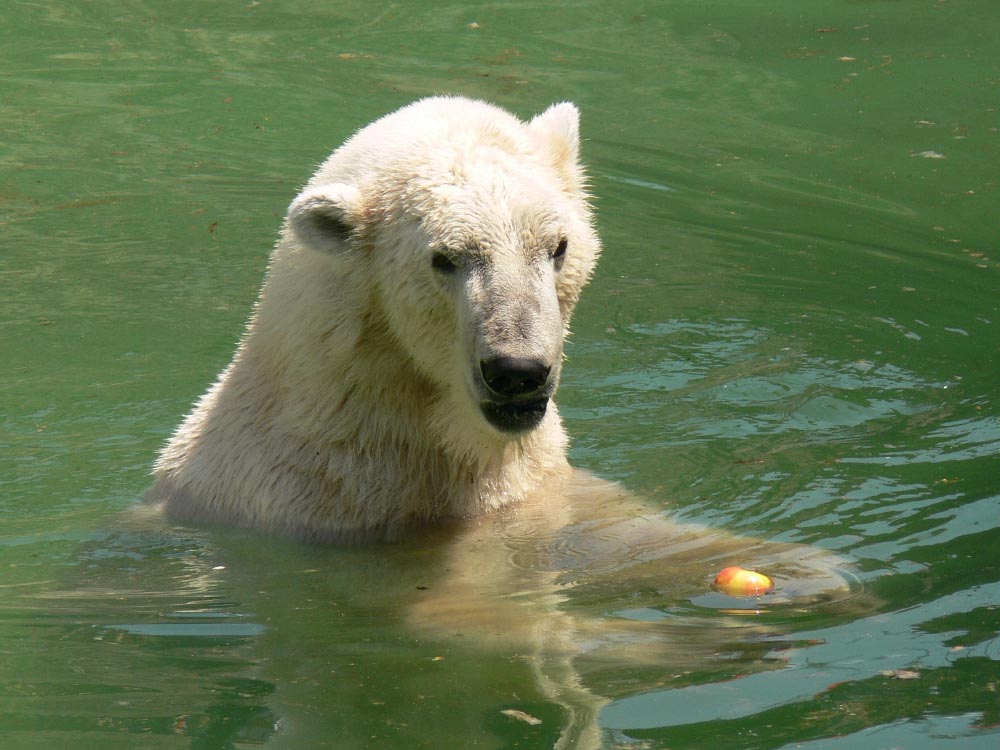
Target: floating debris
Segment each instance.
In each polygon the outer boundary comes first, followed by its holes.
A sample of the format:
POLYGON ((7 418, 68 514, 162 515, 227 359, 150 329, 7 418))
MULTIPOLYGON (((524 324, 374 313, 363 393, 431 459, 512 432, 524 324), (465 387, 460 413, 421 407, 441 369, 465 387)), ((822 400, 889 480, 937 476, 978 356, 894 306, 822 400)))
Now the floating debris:
POLYGON ((921 675, 918 671, 910 669, 899 669, 897 670, 885 670, 880 672, 881 676, 889 677, 894 679, 907 680, 919 679, 921 675))
POLYGON ((514 719, 524 722, 530 725, 538 725, 543 724, 541 720, 525 712, 514 709, 506 709, 501 711, 502 714, 514 719))

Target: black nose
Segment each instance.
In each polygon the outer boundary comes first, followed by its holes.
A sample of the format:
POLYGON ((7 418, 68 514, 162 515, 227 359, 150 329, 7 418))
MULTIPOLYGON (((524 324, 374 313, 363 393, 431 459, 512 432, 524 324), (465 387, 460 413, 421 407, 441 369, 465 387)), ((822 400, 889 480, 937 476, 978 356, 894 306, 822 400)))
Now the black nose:
POLYGON ((539 394, 547 384, 551 368, 541 360, 500 356, 480 362, 480 368, 484 382, 493 395, 502 399, 521 399, 539 394))

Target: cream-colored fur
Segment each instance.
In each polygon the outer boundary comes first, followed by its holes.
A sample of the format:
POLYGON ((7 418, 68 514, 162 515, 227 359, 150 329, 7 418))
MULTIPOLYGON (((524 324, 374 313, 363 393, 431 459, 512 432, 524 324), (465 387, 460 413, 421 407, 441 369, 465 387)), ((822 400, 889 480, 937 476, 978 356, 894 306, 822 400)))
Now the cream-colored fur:
POLYGON ((234 359, 179 428, 159 457, 149 498, 173 518, 228 523, 320 542, 393 537, 408 527, 488 513, 523 499, 531 490, 567 472, 564 431, 553 403, 535 428, 513 433, 499 430, 484 419, 477 361, 491 354, 542 359, 552 364, 554 388, 572 310, 600 252, 578 162, 578 111, 570 104, 557 104, 527 123, 492 105, 457 97, 420 100, 363 128, 330 156, 291 206, 256 307, 234 359), (455 265, 450 273, 432 267, 437 253, 455 265), (565 261, 552 257, 561 242, 566 242, 565 261))

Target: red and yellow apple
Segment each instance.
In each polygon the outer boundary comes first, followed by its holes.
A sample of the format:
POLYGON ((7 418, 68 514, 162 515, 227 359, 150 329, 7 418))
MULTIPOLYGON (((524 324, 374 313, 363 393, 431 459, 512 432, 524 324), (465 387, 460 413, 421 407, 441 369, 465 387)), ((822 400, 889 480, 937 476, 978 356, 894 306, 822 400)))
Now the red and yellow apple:
POLYGON ((722 570, 714 579, 713 586, 723 593, 733 596, 756 596, 768 593, 774 589, 773 581, 765 575, 736 566, 731 566, 722 570))

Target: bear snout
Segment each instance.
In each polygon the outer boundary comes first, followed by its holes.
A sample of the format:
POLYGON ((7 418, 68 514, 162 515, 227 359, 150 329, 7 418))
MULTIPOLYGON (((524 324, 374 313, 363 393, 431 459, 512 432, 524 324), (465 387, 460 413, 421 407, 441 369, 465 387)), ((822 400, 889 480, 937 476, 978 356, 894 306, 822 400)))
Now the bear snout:
POLYGON ((541 359, 498 356, 480 361, 480 374, 488 399, 479 404, 483 414, 494 428, 507 433, 518 433, 532 429, 538 425, 545 416, 549 399, 555 387, 555 380, 552 376, 552 367, 541 359))
POLYGON ((520 400, 536 398, 543 392, 548 384, 551 368, 548 364, 539 359, 500 356, 480 361, 480 372, 491 397, 500 400, 520 400))

